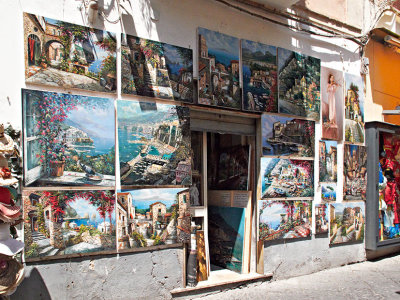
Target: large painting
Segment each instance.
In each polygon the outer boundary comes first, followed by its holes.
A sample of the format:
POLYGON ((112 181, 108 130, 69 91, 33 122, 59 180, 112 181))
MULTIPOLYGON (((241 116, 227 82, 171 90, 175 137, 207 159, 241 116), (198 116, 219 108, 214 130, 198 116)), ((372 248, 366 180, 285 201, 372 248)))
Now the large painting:
POLYGON ((241 94, 239 80, 239 39, 217 32, 202 28, 198 28, 198 36, 199 40, 198 67, 199 77, 198 82, 199 90, 198 103, 207 105, 218 106, 235 109, 241 109, 241 94))
POLYGON ((314 197, 313 172, 313 161, 286 159, 262 157, 261 160, 261 169, 262 191, 262 198, 289 198, 310 197, 314 197))
POLYGON ((259 240, 266 241, 284 239, 303 238, 311 236, 312 216, 312 209, 311 202, 307 201, 275 201, 261 200, 259 204, 260 208, 259 215, 259 240))
POLYGON ((324 234, 322 235, 327 235, 329 230, 328 211, 328 204, 322 203, 315 205, 315 223, 316 229, 315 234, 319 235, 324 234))
POLYGON ((191 185, 191 157, 189 113, 189 108, 166 104, 157 104, 153 107, 142 106, 138 101, 117 100, 119 154, 121 185, 191 185))
POLYGON ((103 251, 116 250, 115 221, 115 200, 114 191, 74 191, 70 190, 68 191, 25 191, 23 195, 24 224, 25 256, 27 260, 34 258, 75 254, 84 254, 90 252, 99 252, 103 251))
POLYGON ((121 40, 122 46, 121 59, 122 57, 121 73, 122 79, 122 93, 161 98, 179 100, 177 101, 193 102, 193 51, 190 49, 128 35, 122 34, 121 40))
POLYGON ((321 199, 324 201, 331 201, 335 202, 336 200, 336 192, 337 184, 335 183, 321 183, 321 199))
POLYGON ((360 242, 360 243, 364 241, 365 220, 364 207, 365 207, 363 202, 348 202, 344 203, 340 203, 330 204, 330 245, 336 244, 360 242))
POLYGON ((25 76, 27 83, 40 84, 65 88, 74 88, 102 92, 116 92, 116 35, 110 32, 52 19, 32 14, 24 13, 23 17, 24 21, 25 76))
POLYGON ((274 115, 263 114, 261 119, 262 125, 262 137, 263 155, 268 156, 279 156, 302 157, 314 157, 315 126, 315 122, 311 121, 274 115))
POLYGON ((190 200, 189 189, 175 188, 162 188, 159 189, 123 190, 117 194, 117 227, 118 249, 123 249, 140 248, 159 245, 174 244, 180 242, 189 242, 191 233, 190 200))
POLYGON ((277 51, 276 47, 246 40, 241 40, 242 54, 243 91, 243 109, 249 111, 274 112, 278 112, 277 105, 277 51))
POLYGON ((344 146, 344 196, 343 194, 345 200, 366 200, 367 176, 367 154, 366 147, 362 146, 346 144, 344 146))
POLYGON ((337 141, 319 141, 319 182, 337 182, 337 141))
POLYGON ((58 186, 62 185, 75 186, 115 186, 115 121, 114 100, 111 99, 22 89, 23 101, 24 139, 25 155, 25 185, 44 186, 58 186))
POLYGON ((360 76, 345 73, 345 80, 346 86, 345 93, 345 141, 352 143, 364 143, 364 137, 365 133, 364 124, 364 86, 362 77, 360 76))
POLYGON ((341 141, 343 136, 343 102, 344 104, 343 91, 344 87, 343 72, 325 67, 321 67, 321 83, 322 127, 322 138, 324 139, 341 141))
POLYGON ((316 58, 298 53, 282 48, 278 48, 278 84, 279 88, 278 95, 278 111, 282 113, 310 118, 316 120, 320 120, 320 60, 316 58))

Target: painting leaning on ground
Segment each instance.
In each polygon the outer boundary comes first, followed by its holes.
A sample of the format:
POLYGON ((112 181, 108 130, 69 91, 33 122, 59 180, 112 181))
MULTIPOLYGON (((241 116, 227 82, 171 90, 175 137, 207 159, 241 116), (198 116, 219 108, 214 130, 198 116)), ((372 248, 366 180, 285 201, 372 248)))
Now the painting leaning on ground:
POLYGON ((32 14, 24 13, 23 17, 24 21, 25 76, 26 82, 66 88, 74 88, 102 92, 116 92, 116 35, 110 32, 52 19, 32 14))

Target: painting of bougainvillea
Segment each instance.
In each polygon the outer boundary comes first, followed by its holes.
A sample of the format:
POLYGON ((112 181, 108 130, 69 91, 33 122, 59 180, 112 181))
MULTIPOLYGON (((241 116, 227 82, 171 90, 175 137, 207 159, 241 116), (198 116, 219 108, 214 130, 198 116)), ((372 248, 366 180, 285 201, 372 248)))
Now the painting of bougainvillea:
POLYGON ((328 234, 329 227, 328 214, 328 204, 322 203, 315 205, 315 214, 316 234, 328 234))
POLYGON ((28 261, 33 258, 77 254, 115 250, 116 246, 115 201, 114 191, 107 190, 97 191, 70 191, 27 191, 23 193, 24 223, 25 257, 28 261))
POLYGON ((30 90, 22 89, 24 109, 23 108, 24 128, 25 166, 25 186, 58 186, 62 185, 73 186, 115 186, 115 119, 114 104, 112 99, 30 90))

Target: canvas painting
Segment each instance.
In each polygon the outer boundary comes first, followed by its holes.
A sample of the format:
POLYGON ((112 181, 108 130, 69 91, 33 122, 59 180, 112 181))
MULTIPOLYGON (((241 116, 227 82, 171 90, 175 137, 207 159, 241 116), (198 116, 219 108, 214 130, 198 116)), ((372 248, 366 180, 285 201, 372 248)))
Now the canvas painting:
POLYGON ((198 67, 199 77, 198 82, 199 90, 198 103, 202 104, 235 109, 241 109, 241 94, 239 80, 239 39, 217 32, 202 28, 198 28, 198 36, 199 40, 198 67))
POLYGON ((259 218, 259 240, 266 241, 284 239, 303 238, 311 236, 312 216, 312 209, 311 202, 307 201, 275 201, 261 200, 259 204, 260 205, 259 218))
POLYGON ((319 178, 320 182, 337 182, 337 141, 319 141, 319 178))
POLYGON ((335 183, 321 183, 321 199, 324 201, 336 201, 336 190, 337 184, 335 183))
POLYGON ((344 200, 366 200, 367 176, 367 154, 366 147, 354 145, 346 144, 344 146, 344 200))
POLYGON ((22 89, 23 105, 24 136, 25 158, 25 186, 58 186, 62 185, 71 186, 115 186, 115 116, 113 99, 84 96, 22 89))
POLYGON ((282 113, 310 118, 316 120, 320 120, 320 60, 316 58, 298 53, 282 48, 278 48, 278 84, 279 88, 278 93, 278 112, 282 113))
POLYGON ((315 122, 311 121, 274 115, 263 114, 261 119, 262 125, 262 136, 263 156, 279 156, 302 157, 314 157, 315 126, 315 122))
POLYGON ((364 209, 365 207, 363 202, 348 202, 344 203, 340 203, 330 204, 330 245, 337 244, 363 242, 364 238, 365 222, 365 216, 364 209))
POLYGON ((262 157, 261 160, 261 169, 262 191, 262 198, 287 198, 312 197, 314 196, 313 173, 313 161, 274 158, 262 157))
POLYGON ((345 93, 345 142, 356 143, 364 143, 365 130, 364 127, 364 86, 362 77, 360 76, 345 73, 345 82, 346 86, 345 93))
POLYGON ((180 188, 163 188, 157 189, 123 190, 117 194, 117 227, 118 249, 128 249, 170 244, 174 244, 180 242, 189 242, 191 230, 190 201, 189 190, 180 188))
POLYGON ((190 49, 128 35, 122 33, 121 42, 121 56, 122 60, 121 65, 121 77, 122 93, 151 97, 171 99, 193 103, 193 51, 190 49))
POLYGON ((65 88, 73 88, 101 92, 116 93, 116 84, 117 80, 116 69, 116 35, 110 32, 52 19, 32 14, 24 13, 23 17, 24 21, 25 76, 26 83, 40 84, 65 88))
POLYGON ((343 136, 343 106, 344 100, 343 93, 344 85, 343 72, 325 67, 321 67, 321 93, 322 109, 321 107, 322 115, 322 139, 341 141, 343 136))
POLYGON ((277 105, 277 51, 276 47, 246 40, 241 40, 242 54, 243 91, 243 109, 247 111, 278 112, 277 105))
POLYGON ((121 185, 190 185, 192 181, 191 178, 191 140, 189 118, 189 108, 166 104, 156 104, 156 110, 143 110, 138 101, 117 100, 119 156, 121 185))
POLYGON ((115 211, 115 200, 114 191, 103 190, 101 191, 78 191, 69 190, 67 191, 25 191, 23 195, 24 226, 25 258, 28 260, 33 258, 65 255, 116 250, 115 211))
POLYGON ((329 229, 328 212, 328 204, 323 203, 321 204, 316 204, 315 207, 315 222, 316 230, 315 234, 319 235, 320 234, 328 234, 329 229))

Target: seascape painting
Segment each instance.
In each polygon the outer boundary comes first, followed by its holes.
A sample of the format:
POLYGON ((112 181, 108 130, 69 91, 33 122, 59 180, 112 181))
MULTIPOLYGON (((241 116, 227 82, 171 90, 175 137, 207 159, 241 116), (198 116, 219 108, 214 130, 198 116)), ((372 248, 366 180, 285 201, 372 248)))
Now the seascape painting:
POLYGON ((335 183, 321 183, 321 197, 322 201, 336 201, 336 190, 337 184, 335 183))
POLYGON ((319 141, 319 182, 337 182, 337 141, 319 141))
POLYGON ((361 76, 345 73, 345 82, 346 86, 345 93, 345 142, 356 143, 364 143, 365 130, 364 127, 364 85, 363 80, 361 76))
POLYGON ((344 192, 343 194, 344 200, 366 200, 367 178, 367 152, 366 147, 362 146, 346 144, 344 146, 344 192))
POLYGON ((315 234, 318 235, 327 235, 329 231, 328 209, 328 204, 322 203, 318 204, 315 204, 315 222, 316 230, 315 234))

